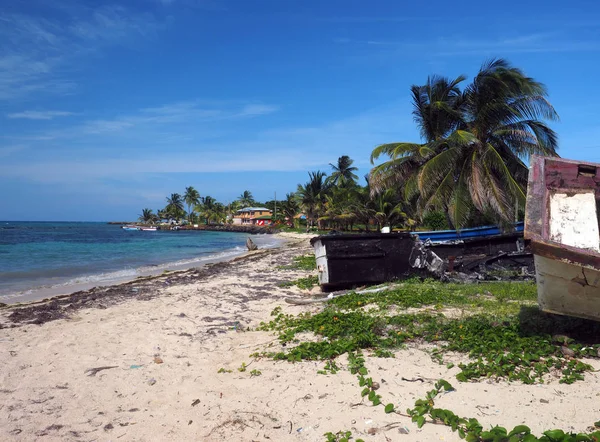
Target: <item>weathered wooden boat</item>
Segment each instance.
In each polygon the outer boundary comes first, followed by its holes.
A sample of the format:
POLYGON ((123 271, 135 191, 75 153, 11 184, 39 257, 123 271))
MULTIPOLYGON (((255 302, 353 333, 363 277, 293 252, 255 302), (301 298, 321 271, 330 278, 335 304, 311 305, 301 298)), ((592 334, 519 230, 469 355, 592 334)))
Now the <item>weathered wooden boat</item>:
POLYGON ((524 222, 518 222, 514 224, 514 227, 511 232, 503 231, 497 226, 484 226, 459 230, 449 230, 431 231, 413 232, 413 235, 417 235, 423 242, 428 240, 434 243, 439 242, 462 240, 476 238, 491 237, 497 235, 503 235, 515 233, 522 233, 524 229, 524 222))
POLYGON ((414 245, 414 240, 408 232, 380 234, 382 233, 321 235, 310 240, 314 248, 320 285, 325 289, 354 286, 369 283, 379 283, 404 277, 414 271, 410 265, 408 259, 414 245))
POLYGON ((525 238, 529 240, 535 262, 539 305, 542 310, 548 312, 591 319, 600 321, 600 243, 598 203, 600 196, 600 164, 588 163, 549 157, 534 156, 531 160, 528 187, 525 226, 525 238))

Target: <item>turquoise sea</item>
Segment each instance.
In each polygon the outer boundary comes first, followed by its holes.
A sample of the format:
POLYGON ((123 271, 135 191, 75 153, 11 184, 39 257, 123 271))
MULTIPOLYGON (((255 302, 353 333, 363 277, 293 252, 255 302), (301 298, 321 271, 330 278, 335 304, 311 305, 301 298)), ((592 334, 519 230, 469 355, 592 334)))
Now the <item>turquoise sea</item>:
MULTIPOLYGON (((203 263, 225 259, 243 254, 246 250, 245 243, 248 234, 225 232, 195 231, 125 231, 117 225, 87 222, 0 222, 0 302, 10 303, 34 299, 36 293, 40 292, 39 298, 48 293, 67 293, 93 285, 105 285, 143 275, 160 273, 166 269, 195 267, 203 263)), ((252 239, 260 247, 273 247, 278 245, 279 240, 271 235, 253 235, 252 239)))

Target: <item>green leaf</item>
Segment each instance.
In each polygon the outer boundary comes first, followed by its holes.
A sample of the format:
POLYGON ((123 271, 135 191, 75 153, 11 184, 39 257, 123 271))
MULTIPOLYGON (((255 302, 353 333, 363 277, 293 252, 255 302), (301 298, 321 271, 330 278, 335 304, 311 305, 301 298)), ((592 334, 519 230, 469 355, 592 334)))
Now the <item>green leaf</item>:
POLYGON ((361 392, 361 397, 363 397, 369 394, 370 390, 369 388, 365 387, 361 392))
POLYGON ((360 367, 358 371, 359 373, 359 374, 363 375, 367 375, 368 374, 368 370, 364 367, 360 367))
POLYGON ((544 432, 543 434, 552 440, 562 440, 566 434, 561 430, 556 429, 558 430, 549 430, 544 432))
POLYGON ((514 428, 508 435, 509 437, 515 435, 522 435, 530 434, 531 432, 530 428, 524 425, 519 425, 514 428))
POLYGON ((418 416, 416 421, 417 423, 418 428, 421 428, 425 423, 425 417, 423 416, 418 416))
POLYGON ((394 410, 394 404, 390 403, 385 406, 385 413, 387 413, 388 414, 393 412, 394 410))

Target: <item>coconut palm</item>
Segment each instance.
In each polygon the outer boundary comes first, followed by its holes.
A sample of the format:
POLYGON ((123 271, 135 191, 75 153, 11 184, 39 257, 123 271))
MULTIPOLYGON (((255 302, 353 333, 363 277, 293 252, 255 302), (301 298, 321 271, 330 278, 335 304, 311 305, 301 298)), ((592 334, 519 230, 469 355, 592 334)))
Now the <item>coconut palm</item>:
POLYGON ((402 205, 394 189, 387 189, 387 190, 376 195, 372 201, 373 212, 373 217, 377 223, 378 228, 388 226, 392 227, 407 217, 403 210, 402 205))
POLYGON ((255 204, 255 202, 253 196, 251 192, 247 190, 245 190, 238 198, 238 200, 243 208, 249 207, 255 204))
POLYGON ((155 221, 156 216, 153 212, 152 209, 146 208, 144 208, 141 215, 139 215, 139 221, 140 221, 147 224, 152 223, 155 221))
POLYGON ((288 193, 285 200, 281 202, 282 207, 282 211, 289 224, 289 225, 293 226, 295 217, 298 213, 300 208, 297 199, 296 195, 293 193, 288 193))
POLYGON ((300 205, 305 213, 310 226, 312 227, 315 221, 324 210, 325 204, 327 200, 326 197, 329 189, 329 185, 326 181, 326 173, 319 171, 315 172, 309 172, 309 181, 302 185, 298 185, 298 189, 296 193, 299 199, 300 205))
POLYGON ((414 115, 426 143, 395 143, 379 146, 373 151, 372 161, 385 154, 391 159, 372 169, 371 176, 375 189, 379 191, 392 185, 402 186, 406 197, 416 196, 421 213, 429 209, 443 209, 457 229, 466 225, 474 208, 481 213, 492 213, 500 224, 514 221, 516 204, 524 204, 527 168, 524 162, 531 154, 556 155, 557 135, 541 120, 558 120, 558 115, 547 99, 547 92, 544 85, 527 76, 504 60, 498 59, 485 63, 473 81, 459 95, 458 84, 464 80, 462 76, 451 82, 444 79, 431 79, 423 89, 416 87, 413 91, 431 91, 414 100, 414 115))
POLYGON ((180 194, 175 193, 168 197, 167 198, 167 206, 164 208, 170 218, 178 221, 185 216, 184 205, 183 199, 180 194))
POLYGON ((337 164, 329 163, 333 170, 332 174, 327 179, 329 184, 339 187, 343 187, 355 183, 358 177, 354 172, 358 170, 358 168, 352 166, 354 161, 348 155, 344 155, 338 158, 337 164))
POLYGON ((200 203, 200 194, 194 187, 190 186, 185 188, 185 193, 183 198, 188 208, 188 212, 189 220, 188 220, 191 224, 191 216, 193 211, 190 209, 200 203))

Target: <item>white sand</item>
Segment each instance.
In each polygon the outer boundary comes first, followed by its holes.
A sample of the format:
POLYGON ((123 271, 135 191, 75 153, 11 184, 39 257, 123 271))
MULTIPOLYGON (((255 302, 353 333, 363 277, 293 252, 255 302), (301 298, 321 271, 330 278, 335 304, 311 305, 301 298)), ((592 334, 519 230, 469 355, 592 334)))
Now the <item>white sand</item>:
MULTIPOLYGON (((319 310, 319 306, 290 306, 283 302, 283 297, 301 293, 297 288, 279 288, 277 282, 305 276, 306 272, 275 269, 278 265, 290 263, 292 256, 310 251, 306 239, 299 243, 236 262, 226 271, 186 284, 168 286, 148 301, 133 299, 104 309, 88 308, 75 311, 70 318, 0 330, 0 440, 65 440, 138 441, 154 440, 251 441, 323 441, 326 431, 348 430, 368 441, 455 441, 460 439, 446 426, 427 424, 420 430, 406 417, 384 414, 383 409, 362 403, 356 377, 344 369, 335 375, 318 375, 322 362, 287 363, 249 357, 252 352, 282 348, 273 335, 266 332, 243 332, 238 329, 257 326, 261 320, 269 321, 271 309, 280 305, 287 314, 319 310), (89 377, 85 372, 88 368, 116 365, 89 377), (249 365, 245 373, 237 370, 244 362, 249 365), (253 369, 261 370, 262 376, 250 376, 253 369), (221 367, 233 372, 217 374, 221 367), (155 354, 164 361, 156 365, 155 354), (408 434, 398 432, 406 426, 408 434)), ((397 352, 395 359, 367 358, 366 364, 373 379, 379 382, 384 403, 393 402, 403 412, 430 389, 437 378, 445 378, 458 389, 437 399, 436 405, 467 417, 476 417, 482 424, 512 426, 526 422, 537 433, 550 428, 583 431, 600 418, 600 385, 597 373, 586 373, 586 381, 564 386, 555 380, 548 384, 530 386, 500 382, 459 383, 453 376, 459 371, 435 363, 423 349, 411 348, 397 352), (401 378, 422 377, 426 382, 405 382, 401 378)), ((0 311, 3 324, 11 310, 0 311)), ((337 364, 346 366, 345 356, 337 364)), ((586 361, 598 368, 598 361, 586 361)))

